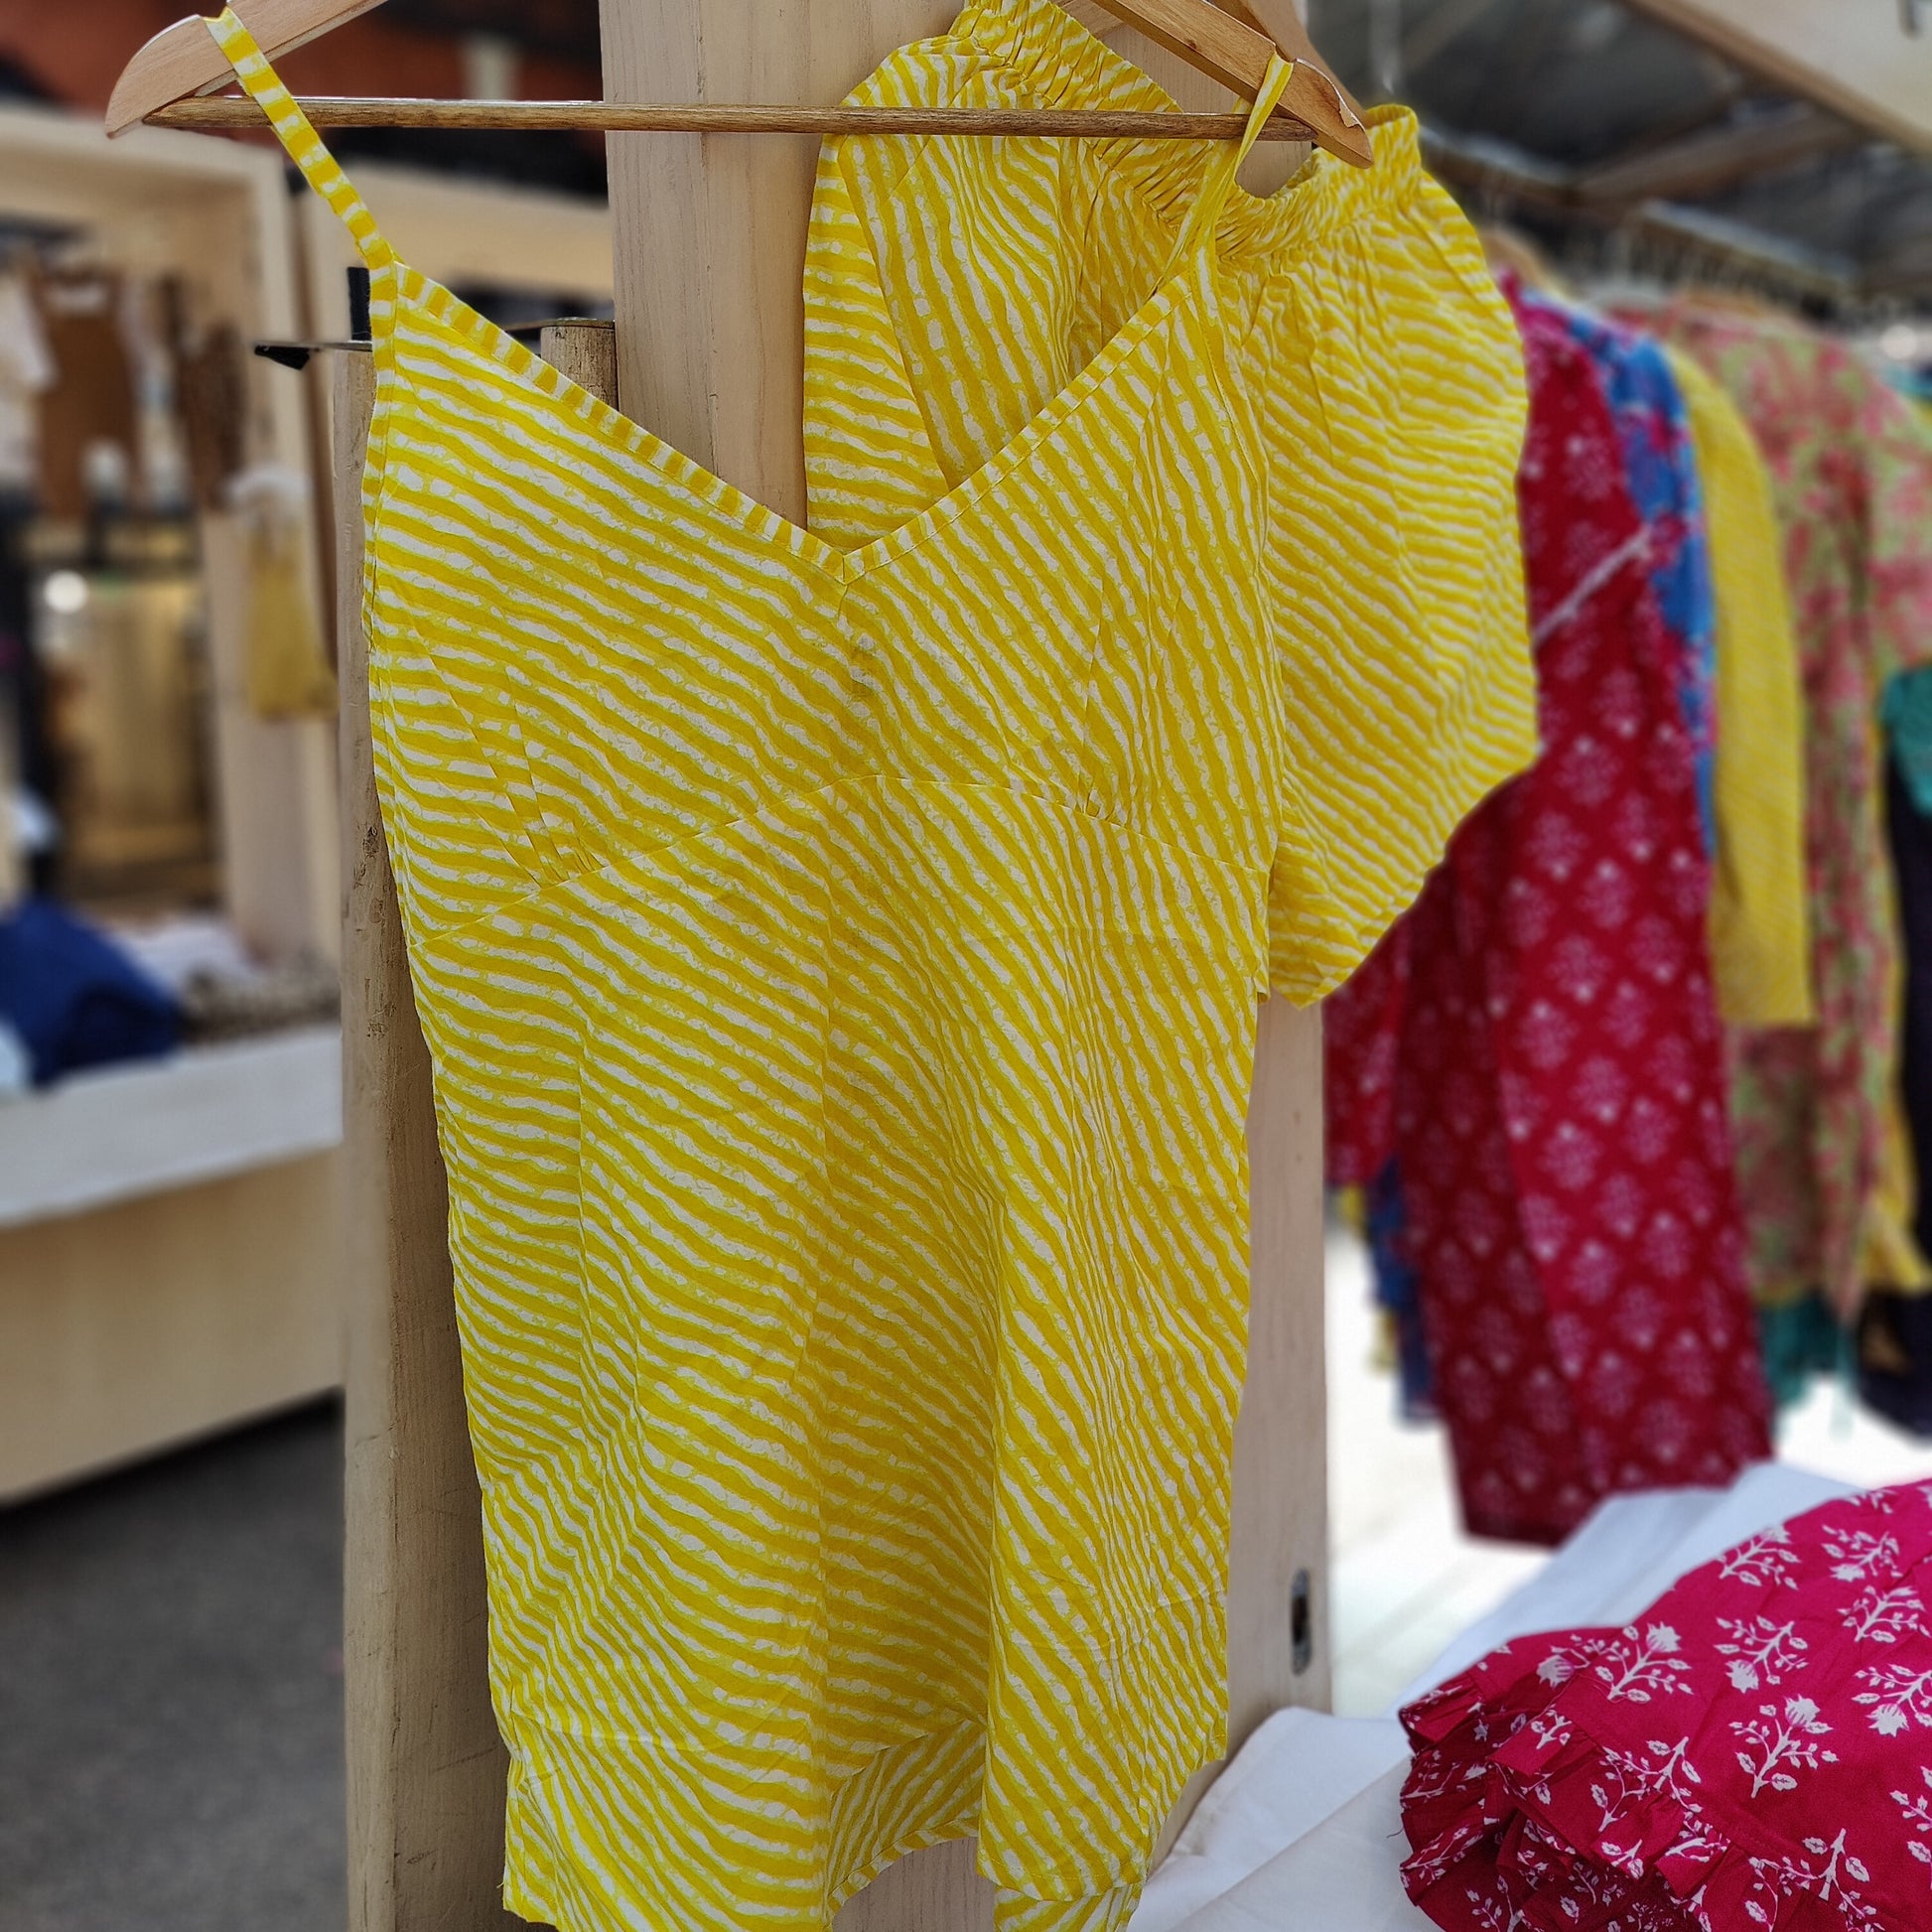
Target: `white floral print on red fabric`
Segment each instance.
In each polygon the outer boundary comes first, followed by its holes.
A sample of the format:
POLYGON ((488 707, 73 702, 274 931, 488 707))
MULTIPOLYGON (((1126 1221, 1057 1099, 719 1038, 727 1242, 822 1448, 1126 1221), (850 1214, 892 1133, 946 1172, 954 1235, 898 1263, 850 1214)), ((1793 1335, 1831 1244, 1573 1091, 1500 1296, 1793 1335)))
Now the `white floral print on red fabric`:
POLYGON ((1719 1624, 1729 1640, 1717 1645, 1720 1654, 1732 1659, 1728 1674, 1732 1689, 1743 1691, 1756 1689, 1761 1683, 1776 1687, 1783 1677, 1805 1668, 1806 1640, 1798 1635, 1795 1621, 1777 1622, 1763 1615, 1748 1619, 1719 1619, 1719 1624))
POLYGON ((1684 1580, 1630 1628, 1561 1633, 1516 1642, 1404 1712, 1417 1754, 1403 1809, 1413 1855, 1403 1870, 1411 1898, 1446 1932, 1485 1932, 1493 1922, 1552 1932, 1915 1932, 1932 1922, 1932 1490, 1914 1484, 1832 1505, 1753 1539, 1684 1580))
POLYGON ((1911 1857, 1922 1865, 1932 1869, 1932 1766, 1920 1767, 1924 1788, 1918 1792, 1894 1791, 1891 1796, 1900 1809, 1907 1827, 1916 1835, 1907 1841, 1906 1850, 1911 1857))
POLYGON ((1330 1179, 1370 1183, 1393 1156, 1404 1224, 1391 1242, 1413 1275, 1439 1409, 1449 1430, 1465 1523, 1478 1534, 1554 1544, 1612 1492, 1688 1484, 1723 1485, 1769 1451, 1769 1401, 1745 1271, 1745 1240, 1726 1106, 1727 1080, 1706 923, 1710 888, 1692 738, 1685 728, 1679 643, 1659 610, 1650 574, 1655 540, 1626 482, 1625 454, 1596 364, 1561 315, 1533 304, 1518 309, 1533 401, 1518 492, 1536 647, 1541 759, 1465 819, 1416 904, 1325 1010, 1330 1179))

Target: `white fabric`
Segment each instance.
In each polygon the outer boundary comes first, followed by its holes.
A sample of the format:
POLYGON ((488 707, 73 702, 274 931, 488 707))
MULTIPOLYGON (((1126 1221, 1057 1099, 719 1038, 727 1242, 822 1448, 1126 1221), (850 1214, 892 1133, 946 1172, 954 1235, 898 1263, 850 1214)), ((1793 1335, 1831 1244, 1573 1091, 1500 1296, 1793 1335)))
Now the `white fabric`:
POLYGON ((1407 1900, 1398 1867, 1408 1849, 1401 1827, 1399 1799, 1407 1769, 1406 1761, 1377 1780, 1318 1828, 1185 1922, 1184 1932, 1432 1932, 1431 1922, 1407 1900))
POLYGON ((1406 1768, 1408 1749, 1400 1725, 1387 1720, 1344 1720, 1303 1710, 1288 1710, 1274 1715, 1254 1733, 1235 1761, 1207 1793, 1157 1872, 1150 1879, 1129 1932, 1170 1932, 1237 1881, 1310 1834, 1385 1773, 1406 1768))
POLYGON ((57 373, 31 293, 19 275, 0 273, 0 491, 32 492, 38 483, 38 415, 40 394, 53 385, 57 373))
MULTIPOLYGON (((1398 1867, 1407 1852, 1398 1806, 1409 1753, 1395 1718, 1354 1722, 1295 1711, 1265 1724, 1220 1778, 1153 1879, 1129 1932, 1416 1932, 1430 1925, 1403 1894, 1398 1867)), ((1607 1501, 1534 1579, 1456 1640, 1404 1697, 1403 1702, 1458 1673, 1501 1644, 1538 1631, 1628 1623, 1684 1576, 1749 1536, 1851 1491, 1846 1485, 1795 1467, 1769 1463, 1747 1472, 1729 1491, 1685 1489, 1607 1501)))
POLYGON ((220 916, 197 913, 171 914, 147 924, 112 927, 105 935, 134 965, 179 998, 194 980, 200 976, 242 985, 262 977, 262 970, 250 956, 233 927, 220 916))

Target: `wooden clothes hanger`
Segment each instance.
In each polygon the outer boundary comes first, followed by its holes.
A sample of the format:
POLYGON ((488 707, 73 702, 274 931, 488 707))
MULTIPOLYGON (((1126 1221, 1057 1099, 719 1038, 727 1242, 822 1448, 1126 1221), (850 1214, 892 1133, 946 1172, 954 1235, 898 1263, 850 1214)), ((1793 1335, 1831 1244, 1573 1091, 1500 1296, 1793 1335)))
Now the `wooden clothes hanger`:
POLYGON ((1317 146, 1359 167, 1373 165, 1372 143, 1356 105, 1327 70, 1293 6, 1284 9, 1284 26, 1271 31, 1243 0, 1093 0, 1094 4, 1249 101, 1259 94, 1271 61, 1277 54, 1293 62, 1295 70, 1278 111, 1294 116, 1312 131, 1317 146))
MULTIPOLYGON (((113 138, 175 103, 232 83, 233 71, 209 34, 203 15, 189 15, 151 37, 127 63, 112 91, 105 115, 105 132, 113 138)), ((382 0, 252 0, 244 19, 259 48, 272 61, 379 6, 382 0)))
POLYGON ((1298 6, 1289 5, 1281 27, 1271 29, 1244 0, 1215 0, 1218 6, 1254 31, 1270 38, 1283 56, 1298 65, 1311 67, 1330 82, 1356 124, 1361 122, 1361 107, 1313 45, 1298 6))
MULTIPOLYGON (((358 124, 582 127, 670 127, 690 130, 1018 132, 1093 135, 1171 133, 1173 138, 1239 138, 1240 129, 1208 128, 1230 117, 914 110, 741 108, 705 105, 657 109, 607 103, 446 103, 369 101, 354 118, 358 124), (386 107, 398 110, 391 119, 377 118, 386 107)), ((1372 141, 1353 105, 1320 66, 1298 23, 1282 47, 1262 28, 1244 0, 1099 0, 1106 10, 1249 101, 1257 97, 1278 51, 1295 61, 1295 69, 1271 130, 1278 138, 1309 139, 1354 166, 1372 165, 1372 141)), ((226 107, 249 108, 253 103, 208 103, 201 112, 185 113, 177 105, 227 85, 234 76, 198 14, 164 29, 137 52, 115 83, 104 120, 110 137, 175 108, 173 125, 226 126, 226 107)), ((246 0, 245 23, 268 59, 273 60, 381 5, 381 0, 246 0)), ((354 104, 345 102, 311 116, 320 125, 342 125, 354 104)))

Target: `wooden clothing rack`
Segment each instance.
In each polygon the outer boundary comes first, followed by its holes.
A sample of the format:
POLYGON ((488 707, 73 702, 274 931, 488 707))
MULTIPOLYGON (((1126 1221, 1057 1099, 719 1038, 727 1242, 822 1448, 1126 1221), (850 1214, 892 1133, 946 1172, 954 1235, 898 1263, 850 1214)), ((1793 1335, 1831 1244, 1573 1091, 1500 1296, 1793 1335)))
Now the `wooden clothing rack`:
MULTIPOLYGON (((1072 12, 1107 33, 1124 21, 1244 101, 1258 99, 1280 61, 1288 64, 1273 111, 1287 124, 1272 139, 1309 138, 1356 167, 1373 165, 1373 144, 1358 108, 1327 69, 1289 0, 1267 0, 1277 11, 1271 27, 1243 0, 1063 0, 1072 12)), ((895 131, 1093 135, 1098 118, 1047 110, 911 109, 884 111, 818 107, 802 102, 750 106, 712 101, 663 105, 577 101, 534 103, 358 98, 316 103, 312 124, 775 132, 895 131)), ((243 126, 233 101, 198 101, 232 77, 201 15, 189 15, 149 39, 126 65, 109 97, 104 123, 111 138, 143 120, 182 127, 243 126)), ((383 0, 248 0, 248 25, 268 56, 293 51, 383 4, 383 0)), ((1155 138, 1173 138, 1171 119, 1146 130, 1155 138)), ((1239 139, 1227 133, 1183 138, 1239 139)))
MULTIPOLYGON (((351 1932, 471 1932, 510 1921, 499 1900, 506 1759, 486 1698, 484 1586, 477 1479, 467 1435, 428 1057, 417 1023, 371 767, 365 652, 359 626, 361 469, 373 390, 369 356, 334 357, 341 626, 345 1123, 351 1320, 348 1360, 347 1673, 351 1932)), ((543 355, 712 469, 794 520, 803 521, 801 270, 816 152, 812 140, 616 133, 608 146, 615 240, 616 329, 569 325, 544 333, 543 355)), ((1280 1707, 1328 1703, 1319 1017, 1276 1001, 1264 1006, 1249 1136, 1253 1185, 1251 1367, 1238 1433, 1229 1623, 1232 1744, 1280 1707)), ((604 83, 614 98, 836 103, 890 51, 947 26, 955 0, 798 0, 780 11, 755 0, 602 0, 604 83)), ((971 1844, 952 1844, 905 1860, 845 1908, 839 1932, 982 1932, 992 1924, 992 1888, 976 1874, 971 1844)), ((1125 30, 1118 43, 1186 106, 1220 106, 1210 82, 1125 30)))
MULTIPOLYGON (((529 101, 304 95, 298 103, 317 129, 379 128, 544 132, 663 132, 709 134, 799 134, 821 139, 840 135, 1018 136, 1233 143, 1245 137, 1248 114, 1087 109, 869 107, 684 103, 621 103, 566 100, 529 101)), ((223 96, 183 101, 148 116, 146 124, 200 131, 257 131, 263 122, 260 108, 248 98, 223 96)), ((1308 143, 1312 132, 1305 123, 1276 114, 1256 137, 1267 142, 1308 143)))

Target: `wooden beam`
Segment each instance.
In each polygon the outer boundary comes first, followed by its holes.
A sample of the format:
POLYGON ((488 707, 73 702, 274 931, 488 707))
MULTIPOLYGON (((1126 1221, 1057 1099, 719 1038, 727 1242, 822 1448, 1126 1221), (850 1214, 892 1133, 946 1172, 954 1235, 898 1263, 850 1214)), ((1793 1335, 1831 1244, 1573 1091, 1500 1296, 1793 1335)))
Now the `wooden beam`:
POLYGON ((1099 38, 1109 39, 1122 30, 1121 22, 1102 7, 1097 0, 1057 0, 1062 9, 1099 38))
POLYGON ((1699 256, 1714 266, 1736 271, 1783 292, 1841 302, 1857 299, 1863 290, 1855 262, 1814 251, 1696 208, 1654 200, 1631 206, 1603 207, 1583 202, 1575 173, 1487 138, 1450 136, 1426 128, 1423 138, 1424 156, 1432 171, 1452 188, 1618 226, 1635 237, 1699 256))
POLYGON ((349 1863, 348 1932, 423 1932, 429 1927, 511 1928, 499 1896, 507 1759, 487 1698, 481 1499, 466 1425, 447 1228, 447 1191, 436 1132, 428 1055, 415 1012, 396 892, 374 786, 362 602, 361 475, 375 387, 371 356, 334 357, 345 910, 343 944, 345 1212, 343 1258, 347 1280, 345 1629, 345 1648, 349 1863))
MULTIPOLYGON (((488 1699, 486 1609, 480 1490, 468 1434, 449 1247, 447 1187, 436 1129, 428 1054, 416 1014, 394 881, 375 791, 361 605, 362 527, 359 483, 374 397, 371 356, 334 357, 345 895, 343 951, 347 1308, 345 1641, 350 1932, 508 1932, 519 1923, 500 1904, 507 1757, 488 1699)), ((593 326, 545 330, 541 351, 588 391, 616 402, 612 332, 593 326)))
POLYGON ((1427 67, 1466 32, 1479 23, 1491 10, 1495 0, 1442 0, 1433 12, 1425 14, 1404 37, 1401 48, 1403 69, 1413 76, 1427 67))
POLYGON ((1932 152, 1932 22, 1919 34, 1910 33, 1897 0, 1627 0, 1640 13, 1708 47, 1777 88, 1837 113, 1867 131, 1921 152, 1932 152))
POLYGON ((1754 178, 1858 146, 1868 137, 1844 120, 1801 102, 1771 113, 1757 115, 1582 172, 1575 183, 1578 199, 1588 205, 1624 204, 1662 198, 1698 199, 1754 178))
POLYGON ((1630 212, 1627 225, 1634 234, 1665 247, 1700 256, 1713 267, 1729 269, 1793 296, 1809 296, 1840 304, 1859 302, 1867 292, 1856 260, 1796 243, 1698 207, 1663 202, 1650 202, 1630 212))

